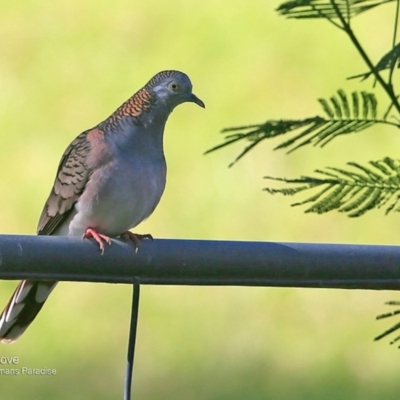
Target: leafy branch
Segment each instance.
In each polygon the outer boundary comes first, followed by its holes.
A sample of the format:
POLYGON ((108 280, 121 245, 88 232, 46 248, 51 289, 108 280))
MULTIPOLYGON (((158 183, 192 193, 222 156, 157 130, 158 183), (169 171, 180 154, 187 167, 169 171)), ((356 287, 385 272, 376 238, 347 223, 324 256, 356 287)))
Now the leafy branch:
MULTIPOLYGON (((387 53, 381 58, 375 66, 374 69, 379 72, 388 69, 392 70, 392 69, 400 67, 400 43, 398 43, 387 53)), ((371 71, 350 77, 347 79, 361 78, 364 80, 371 76, 372 72, 371 71)))
POLYGON ((351 168, 347 169, 332 167, 316 170, 314 176, 304 176, 294 179, 280 178, 265 176, 266 179, 288 183, 293 186, 277 189, 268 187, 264 189, 271 194, 293 195, 302 192, 319 189, 316 193, 299 202, 293 203, 293 206, 312 204, 304 211, 322 214, 334 210, 345 213, 350 217, 359 217, 371 209, 384 207, 386 214, 392 211, 400 211, 398 204, 400 200, 400 160, 386 159, 375 161, 370 161, 367 167, 354 162, 347 163, 351 168))
POLYGON ((289 18, 323 18, 332 20, 339 17, 338 14, 344 15, 348 19, 383 4, 391 2, 396 0, 384 0, 348 1, 339 1, 309 0, 297 0, 285 2, 276 9, 280 14, 288 17, 289 18))
POLYGON ((290 153, 308 144, 323 147, 338 136, 356 132, 360 132, 376 124, 386 124, 400 126, 383 118, 377 119, 377 109, 378 103, 374 94, 363 91, 351 93, 350 98, 341 88, 336 94, 327 100, 322 98, 318 99, 327 117, 316 116, 297 120, 269 120, 262 124, 239 127, 227 128, 222 131, 224 133, 229 132, 224 142, 208 150, 206 154, 243 140, 250 142, 229 166, 233 165, 254 147, 264 140, 269 139, 289 133, 296 132, 294 136, 280 143, 274 150, 285 149, 290 153))

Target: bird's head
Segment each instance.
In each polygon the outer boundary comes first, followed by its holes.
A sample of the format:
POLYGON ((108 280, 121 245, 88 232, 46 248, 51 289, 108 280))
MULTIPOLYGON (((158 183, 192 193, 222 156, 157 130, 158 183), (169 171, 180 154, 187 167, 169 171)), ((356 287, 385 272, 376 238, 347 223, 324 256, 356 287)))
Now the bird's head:
POLYGON ((205 104, 192 92, 192 83, 187 75, 178 71, 168 70, 157 73, 146 85, 145 88, 155 94, 157 100, 169 106, 171 111, 177 106, 185 102, 193 102, 201 107, 205 108, 205 104))

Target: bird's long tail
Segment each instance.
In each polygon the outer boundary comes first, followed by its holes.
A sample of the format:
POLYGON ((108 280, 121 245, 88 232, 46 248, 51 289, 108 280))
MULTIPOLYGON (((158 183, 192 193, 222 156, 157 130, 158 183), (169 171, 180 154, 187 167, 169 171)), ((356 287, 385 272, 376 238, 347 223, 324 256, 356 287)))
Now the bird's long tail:
POLYGON ((20 282, 11 298, 0 316, 0 341, 3 343, 12 343, 20 337, 34 319, 41 309, 44 303, 58 282, 54 281, 44 281, 24 280, 20 282))

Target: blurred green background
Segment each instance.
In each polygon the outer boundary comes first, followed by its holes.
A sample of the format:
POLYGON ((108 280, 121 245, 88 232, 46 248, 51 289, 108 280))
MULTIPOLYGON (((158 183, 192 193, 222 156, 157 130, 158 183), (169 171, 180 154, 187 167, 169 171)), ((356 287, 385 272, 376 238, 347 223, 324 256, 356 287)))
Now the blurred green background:
MULTIPOLYGON (((302 209, 289 207, 292 199, 265 194, 263 175, 294 177, 324 166, 343 166, 346 161, 366 162, 387 156, 397 157, 400 135, 392 129, 375 129, 336 140, 324 149, 305 148, 289 156, 271 150, 278 142, 262 144, 230 170, 227 166, 243 147, 239 145, 204 157, 203 152, 223 140, 218 132, 224 127, 262 122, 267 119, 304 117, 321 114, 316 98, 331 96, 338 88, 371 90, 372 80, 362 83, 344 79, 366 70, 344 34, 325 21, 287 21, 273 11, 281 2, 261 0, 223 0, 216 2, 149 0, 145 1, 3 0, 0 6, 0 225, 2 234, 33 234, 63 150, 76 135, 104 119, 154 74, 162 69, 179 69, 191 76, 195 93, 206 102, 206 111, 189 104, 179 107, 170 118, 164 139, 169 169, 167 189, 157 211, 136 230, 153 233, 154 237, 179 238, 386 244, 398 244, 399 215, 374 211, 357 220, 336 213, 320 216, 303 214, 302 209)), ((214 287, 149 287, 142 290, 134 385, 134 399, 384 399, 397 399, 400 391, 400 352, 385 341, 373 343, 372 338, 395 321, 374 322, 375 315, 389 310, 383 301, 399 298, 396 292, 214 287)), ((8 399, 114 399, 122 397, 130 308, 131 288, 121 285, 60 283, 34 324, 16 344, 0 346, 0 356, 19 356, 20 366, 57 368, 57 376, 0 376, 1 396, 8 399)), ((390 48, 394 8, 389 5, 354 19, 353 27, 375 62, 390 48)), ((0 304, 6 303, 16 284, 4 281, 0 283, 0 304)))

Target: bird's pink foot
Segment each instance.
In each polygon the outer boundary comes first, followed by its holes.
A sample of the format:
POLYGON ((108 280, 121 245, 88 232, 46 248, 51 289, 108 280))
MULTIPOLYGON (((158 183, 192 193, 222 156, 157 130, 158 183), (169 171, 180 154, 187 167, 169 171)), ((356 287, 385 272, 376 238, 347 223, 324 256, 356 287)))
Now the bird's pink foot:
POLYGON ((88 238, 93 238, 99 245, 100 250, 102 255, 104 254, 104 243, 106 243, 109 245, 111 244, 111 240, 110 237, 103 234, 99 233, 95 230, 92 228, 87 228, 83 236, 83 239, 88 238))
POLYGON ((153 240, 153 238, 151 234, 136 234, 129 231, 126 231, 120 236, 127 240, 133 242, 135 247, 135 251, 137 254, 139 247, 140 241, 144 239, 149 239, 153 240))

